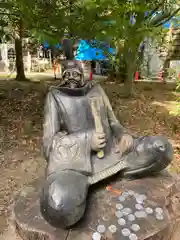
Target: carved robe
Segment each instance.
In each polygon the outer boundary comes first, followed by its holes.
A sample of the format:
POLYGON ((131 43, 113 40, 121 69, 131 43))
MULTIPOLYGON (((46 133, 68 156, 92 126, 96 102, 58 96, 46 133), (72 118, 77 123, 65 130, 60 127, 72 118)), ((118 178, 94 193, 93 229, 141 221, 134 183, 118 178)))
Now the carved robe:
POLYGON ((44 154, 48 162, 47 170, 47 174, 49 174, 67 169, 78 171, 88 176, 91 184, 95 183, 116 173, 123 168, 124 163, 117 153, 115 153, 116 143, 127 130, 122 126, 116 118, 108 99, 103 89, 98 85, 93 86, 89 83, 84 87, 80 89, 54 88, 51 88, 47 95, 45 106, 45 115, 43 137, 43 144, 44 154), (95 129, 94 120, 90 104, 90 99, 93 97, 101 97, 103 101, 100 107, 100 113, 103 128, 107 141, 104 150, 105 155, 103 159, 99 159, 96 152, 91 151, 91 142, 92 134, 95 129))

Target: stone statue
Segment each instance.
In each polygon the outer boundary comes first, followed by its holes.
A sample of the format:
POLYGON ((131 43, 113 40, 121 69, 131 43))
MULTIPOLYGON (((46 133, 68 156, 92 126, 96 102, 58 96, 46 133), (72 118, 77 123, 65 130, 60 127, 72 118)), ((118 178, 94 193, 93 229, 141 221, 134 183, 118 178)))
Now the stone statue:
POLYGON ((129 131, 122 126, 116 118, 107 96, 99 84, 84 79, 82 68, 76 61, 66 61, 62 76, 62 81, 60 85, 56 87, 51 87, 46 97, 43 136, 43 143, 44 155, 47 161, 46 177, 40 198, 41 212, 44 217, 52 226, 66 228, 72 226, 80 220, 84 214, 86 206, 86 200, 89 186, 118 173, 123 177, 133 177, 137 178, 157 173, 164 169, 171 162, 173 154, 173 150, 171 145, 165 137, 161 136, 150 136, 136 137, 129 133, 129 131))

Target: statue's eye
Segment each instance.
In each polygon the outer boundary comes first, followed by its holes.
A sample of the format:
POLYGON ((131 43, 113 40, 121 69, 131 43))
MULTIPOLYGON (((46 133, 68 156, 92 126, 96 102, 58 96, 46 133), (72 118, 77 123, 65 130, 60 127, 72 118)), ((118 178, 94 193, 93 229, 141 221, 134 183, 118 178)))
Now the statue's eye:
POLYGON ((68 72, 65 73, 65 78, 69 78, 70 77, 70 73, 68 72))
POLYGON ((74 71, 73 74, 72 72, 73 77, 78 77, 79 74, 78 73, 74 71))

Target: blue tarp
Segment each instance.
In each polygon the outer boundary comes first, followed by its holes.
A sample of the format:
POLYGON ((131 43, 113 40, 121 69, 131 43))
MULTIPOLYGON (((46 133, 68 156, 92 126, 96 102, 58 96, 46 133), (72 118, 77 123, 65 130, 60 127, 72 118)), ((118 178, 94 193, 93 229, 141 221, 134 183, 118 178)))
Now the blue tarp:
MULTIPOLYGON (((103 55, 104 50, 107 51, 108 54, 110 54, 114 55, 115 53, 114 49, 106 45, 103 49, 97 48, 98 47, 93 47, 92 44, 95 45, 96 42, 95 41, 91 41, 90 45, 87 41, 83 40, 79 40, 77 49, 75 59, 78 60, 84 60, 88 61, 97 60, 105 60, 106 58, 104 53, 103 55)), ((47 41, 42 44, 45 49, 49 48, 49 44, 47 41)), ((61 48, 60 44, 58 44, 54 45, 55 48, 59 49, 61 48)))
MULTIPOLYGON (((45 49, 46 49, 50 47, 50 44, 46 41, 42 44, 45 49)), ((57 49, 60 49, 61 47, 59 43, 58 43, 53 46, 57 49)))
POLYGON ((170 28, 171 23, 172 23, 174 28, 180 27, 180 17, 175 17, 173 18, 169 21, 163 24, 163 28, 168 29, 170 28))
POLYGON ((77 60, 84 60, 88 61, 95 60, 105 60, 107 58, 104 53, 104 51, 107 51, 108 54, 110 54, 114 55, 115 53, 114 49, 106 45, 103 49, 98 48, 94 47, 91 45, 92 43, 89 44, 86 40, 80 40, 78 43, 78 45, 75 58, 77 60))

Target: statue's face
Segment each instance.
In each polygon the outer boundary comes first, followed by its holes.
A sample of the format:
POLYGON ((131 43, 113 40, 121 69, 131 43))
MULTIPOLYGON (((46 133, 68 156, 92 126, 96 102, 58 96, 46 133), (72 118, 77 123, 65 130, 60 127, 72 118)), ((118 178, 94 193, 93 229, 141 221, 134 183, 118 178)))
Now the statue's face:
POLYGON ((66 61, 66 63, 65 63, 62 75, 62 86, 67 87, 73 89, 83 87, 85 84, 83 72, 81 68, 77 65, 75 61, 66 61))
POLYGON ((82 77, 80 72, 76 69, 68 69, 70 70, 66 70, 63 74, 63 79, 65 83, 66 86, 70 88, 77 88, 82 87, 82 80, 81 82, 82 77))

